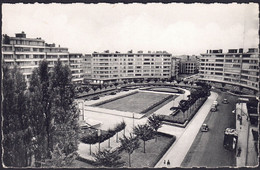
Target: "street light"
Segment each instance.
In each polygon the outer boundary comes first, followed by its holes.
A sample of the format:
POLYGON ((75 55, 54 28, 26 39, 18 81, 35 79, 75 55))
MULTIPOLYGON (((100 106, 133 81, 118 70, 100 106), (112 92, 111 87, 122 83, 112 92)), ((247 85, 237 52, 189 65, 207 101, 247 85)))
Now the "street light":
POLYGON ((133 114, 133 129, 134 127, 134 112, 133 114))
POLYGON ((100 142, 101 130, 99 128, 97 134, 98 135, 99 145, 99 153, 100 151, 100 142))

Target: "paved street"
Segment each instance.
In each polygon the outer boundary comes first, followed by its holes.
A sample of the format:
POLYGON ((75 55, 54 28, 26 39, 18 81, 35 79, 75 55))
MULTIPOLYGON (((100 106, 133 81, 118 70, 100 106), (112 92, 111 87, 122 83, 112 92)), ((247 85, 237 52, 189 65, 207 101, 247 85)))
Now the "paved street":
POLYGON ((227 150, 223 148, 224 130, 228 127, 235 128, 236 124, 235 119, 235 114, 232 114, 232 110, 234 110, 237 97, 235 97, 227 93, 221 92, 217 100, 219 104, 217 112, 210 112, 207 117, 205 121, 209 127, 209 132, 199 132, 183 162, 181 166, 186 167, 215 167, 232 166, 236 166, 236 160, 235 153, 227 150), (228 98, 229 104, 223 104, 221 103, 224 98, 228 98))
MULTIPOLYGON (((165 167, 164 160, 169 160, 171 164, 167 167, 180 167, 183 160, 189 149, 192 144, 192 143, 200 129, 201 126, 209 112, 211 105, 218 95, 212 91, 211 96, 210 96, 199 110, 192 120, 187 126, 183 132, 184 133, 180 134, 180 131, 176 131, 178 135, 176 141, 174 143, 162 158, 156 165, 155 167, 157 168, 161 167, 165 167)), ((169 126, 169 131, 171 134, 175 134, 174 131, 170 131, 171 128, 169 126)))

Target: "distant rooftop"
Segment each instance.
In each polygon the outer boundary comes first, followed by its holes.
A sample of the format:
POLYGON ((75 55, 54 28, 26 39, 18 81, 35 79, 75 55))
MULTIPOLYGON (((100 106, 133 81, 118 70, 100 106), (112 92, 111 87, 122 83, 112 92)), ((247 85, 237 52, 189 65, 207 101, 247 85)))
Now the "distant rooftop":
POLYGON ((214 50, 207 50, 207 54, 212 54, 227 53, 255 53, 259 52, 258 48, 248 48, 247 52, 245 52, 246 50, 242 48, 238 48, 240 49, 229 49, 225 52, 224 53, 222 49, 214 50))
POLYGON ((106 54, 104 53, 111 54, 121 54, 119 53, 124 54, 130 54, 128 53, 133 54, 171 54, 166 51, 150 51, 146 52, 142 51, 133 52, 133 50, 127 51, 129 52, 124 52, 122 53, 118 51, 112 52, 108 51, 110 50, 106 50, 103 52, 97 52, 95 51, 92 53, 96 54, 94 53, 102 54, 106 54))

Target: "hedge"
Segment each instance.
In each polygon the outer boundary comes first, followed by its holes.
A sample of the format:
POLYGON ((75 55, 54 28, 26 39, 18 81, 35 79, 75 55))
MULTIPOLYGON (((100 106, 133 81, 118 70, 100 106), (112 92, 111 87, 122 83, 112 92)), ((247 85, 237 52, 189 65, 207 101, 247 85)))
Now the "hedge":
MULTIPOLYGON (((172 123, 173 123, 183 124, 187 121, 183 119, 179 120, 174 120, 174 116, 163 116, 159 118, 161 119, 159 120, 172 123)), ((192 114, 190 114, 189 118, 188 116, 188 121, 190 121, 201 107, 205 101, 206 101, 207 97, 203 97, 205 98, 202 98, 202 100, 199 105, 195 110, 193 110, 192 114)))
POLYGON ((98 136, 97 132, 86 136, 81 137, 80 140, 82 142, 86 144, 95 144, 99 142, 101 143, 112 137, 117 133, 124 129, 126 126, 125 122, 123 122, 119 124, 113 129, 110 129, 103 134, 100 135, 102 136, 98 136))

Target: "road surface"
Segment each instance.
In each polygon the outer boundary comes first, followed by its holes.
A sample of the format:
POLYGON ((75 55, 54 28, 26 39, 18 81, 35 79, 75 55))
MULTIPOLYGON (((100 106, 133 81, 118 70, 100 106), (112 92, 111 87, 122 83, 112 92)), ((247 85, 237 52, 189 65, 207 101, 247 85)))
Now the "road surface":
POLYGON ((184 160, 181 165, 183 167, 211 167, 211 168, 231 166, 236 166, 236 160, 235 153, 227 150, 223 148, 224 130, 228 127, 235 129, 236 124, 235 119, 235 114, 231 113, 233 109, 234 111, 237 98, 229 94, 224 92, 220 92, 217 100, 219 104, 217 112, 210 112, 207 117, 204 123, 208 124, 210 130, 207 132, 199 132, 190 149, 184 160), (228 98, 229 104, 223 104, 222 101, 224 98, 228 98))
POLYGON ((165 163, 164 165, 164 160, 168 161, 169 159, 170 163, 171 164, 167 166, 168 168, 173 167, 180 167, 182 162, 183 161, 191 146, 196 136, 199 131, 201 126, 208 114, 211 106, 214 100, 216 100, 217 96, 218 96, 216 93, 212 92, 211 94, 203 105, 198 111, 189 124, 188 124, 183 132, 179 137, 177 136, 176 140, 174 143, 165 154, 160 161, 156 164, 155 168, 166 167, 165 163))

